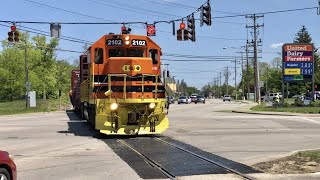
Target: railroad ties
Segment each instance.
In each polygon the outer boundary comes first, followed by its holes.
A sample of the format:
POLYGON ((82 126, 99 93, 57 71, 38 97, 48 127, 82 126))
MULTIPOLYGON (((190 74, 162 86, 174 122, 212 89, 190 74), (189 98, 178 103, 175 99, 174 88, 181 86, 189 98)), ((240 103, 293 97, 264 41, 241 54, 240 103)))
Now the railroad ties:
POLYGON ((135 138, 107 139, 103 139, 114 151, 121 158, 131 167, 135 170, 140 177, 146 179, 161 179, 166 178, 175 179, 179 176, 185 176, 209 174, 228 174, 230 173, 235 174, 245 179, 251 180, 255 178, 246 175, 250 173, 260 173, 260 172, 246 165, 232 161, 216 155, 206 152, 194 147, 167 137, 137 137, 135 138))

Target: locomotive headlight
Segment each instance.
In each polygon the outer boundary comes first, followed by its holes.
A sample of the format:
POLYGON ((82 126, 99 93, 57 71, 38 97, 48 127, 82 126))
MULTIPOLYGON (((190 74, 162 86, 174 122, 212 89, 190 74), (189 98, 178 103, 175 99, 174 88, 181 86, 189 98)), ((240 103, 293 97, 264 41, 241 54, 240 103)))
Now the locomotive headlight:
POLYGON ((125 41, 125 44, 128 45, 130 44, 130 41, 125 41))
POLYGON ((113 111, 117 110, 118 106, 118 104, 116 103, 112 103, 110 106, 111 111, 113 111))
POLYGON ((149 106, 150 109, 154 109, 156 106, 156 104, 154 103, 150 103, 149 106))
POLYGON ((128 36, 126 36, 125 39, 127 41, 131 38, 128 36))

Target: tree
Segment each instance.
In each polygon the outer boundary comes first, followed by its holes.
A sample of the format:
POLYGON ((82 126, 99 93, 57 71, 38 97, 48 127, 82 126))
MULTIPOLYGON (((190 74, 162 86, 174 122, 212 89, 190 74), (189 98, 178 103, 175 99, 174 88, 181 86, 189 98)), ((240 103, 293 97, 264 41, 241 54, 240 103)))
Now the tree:
POLYGON ((3 42, 1 51, 0 52, 0 81, 1 85, 0 92, 0 99, 5 100, 10 100, 22 98, 25 94, 25 49, 27 53, 28 70, 29 74, 29 81, 32 85, 30 89, 37 92, 38 97, 42 96, 45 100, 48 97, 57 97, 59 90, 61 90, 66 94, 70 89, 70 80, 71 70, 76 68, 68 63, 70 62, 57 60, 55 47, 56 48, 58 44, 58 39, 51 39, 48 43, 44 36, 35 36, 31 39, 28 33, 20 33, 20 40, 27 43, 17 43, 9 45, 7 42, 3 42))
POLYGON ((301 29, 300 29, 296 35, 296 37, 294 39, 294 43, 311 43, 312 41, 311 35, 308 32, 305 26, 303 25, 301 29))
MULTIPOLYGON (((293 42, 296 43, 311 43, 313 44, 311 35, 309 33, 306 27, 304 26, 302 26, 302 27, 298 32, 295 37, 293 42)), ((319 54, 314 53, 314 59, 313 61, 315 69, 314 74, 315 84, 320 84, 320 72, 318 66, 319 68, 320 63, 320 59, 319 54)), ((303 86, 303 84, 302 83, 298 83, 298 86, 303 86)), ((303 87, 298 87, 300 88, 295 88, 298 89, 303 89, 303 87)))

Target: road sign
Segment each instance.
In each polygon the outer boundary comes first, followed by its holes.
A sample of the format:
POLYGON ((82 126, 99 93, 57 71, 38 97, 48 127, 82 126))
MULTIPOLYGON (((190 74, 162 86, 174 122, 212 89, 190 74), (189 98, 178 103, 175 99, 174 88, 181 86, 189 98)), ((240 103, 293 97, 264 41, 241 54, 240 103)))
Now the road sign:
POLYGON ((284 44, 282 48, 283 48, 283 53, 282 51, 283 57, 283 79, 285 82, 296 81, 312 81, 314 73, 314 67, 313 58, 314 60, 313 52, 314 52, 312 44, 293 43, 291 44, 284 44))
POLYGON ((259 81, 259 88, 265 87, 264 86, 264 81, 259 81))
POLYGON ((146 27, 147 32, 147 36, 155 36, 156 35, 156 31, 155 26, 154 24, 151 24, 147 25, 147 29, 146 27))

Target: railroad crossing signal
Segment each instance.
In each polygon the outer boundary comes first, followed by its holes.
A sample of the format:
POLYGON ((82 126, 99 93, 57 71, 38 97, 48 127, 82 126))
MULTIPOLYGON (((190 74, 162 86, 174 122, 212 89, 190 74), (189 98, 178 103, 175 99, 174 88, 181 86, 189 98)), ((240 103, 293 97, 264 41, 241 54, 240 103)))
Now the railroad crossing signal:
POLYGON ((13 25, 9 28, 11 28, 11 30, 12 31, 8 32, 8 41, 11 42, 19 42, 19 32, 17 30, 15 25, 13 25))
POLYGON ((195 23, 194 14, 192 14, 190 18, 190 16, 187 16, 187 20, 188 26, 187 24, 188 30, 189 35, 190 33, 189 39, 194 42, 196 41, 195 32, 195 23))
POLYGON ((211 8, 210 1, 208 0, 207 4, 202 6, 201 9, 200 25, 200 26, 204 26, 203 25, 205 22, 207 26, 211 26, 212 22, 211 15, 211 8))

